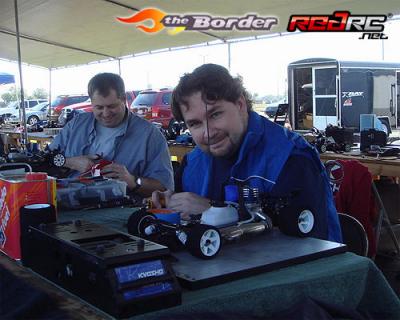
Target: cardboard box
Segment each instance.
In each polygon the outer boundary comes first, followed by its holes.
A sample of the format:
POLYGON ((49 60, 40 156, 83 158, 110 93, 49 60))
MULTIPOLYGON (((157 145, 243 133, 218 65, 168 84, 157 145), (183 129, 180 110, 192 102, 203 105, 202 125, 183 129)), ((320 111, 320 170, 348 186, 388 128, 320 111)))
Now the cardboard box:
POLYGON ((21 259, 20 236, 20 208, 26 205, 33 204, 40 204, 47 203, 56 206, 56 179, 52 177, 48 177, 46 173, 25 173, 27 174, 9 175, 0 175, 0 250, 9 256, 14 259, 21 259))
POLYGON ((313 126, 313 115, 308 113, 306 113, 306 115, 304 119, 303 120, 303 127, 309 129, 311 129, 313 126))

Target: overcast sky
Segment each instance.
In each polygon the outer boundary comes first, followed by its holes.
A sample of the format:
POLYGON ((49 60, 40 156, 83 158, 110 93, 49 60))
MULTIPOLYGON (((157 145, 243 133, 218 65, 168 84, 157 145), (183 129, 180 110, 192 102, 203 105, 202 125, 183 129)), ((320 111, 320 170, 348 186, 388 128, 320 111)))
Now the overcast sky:
MULTIPOLYGON (((246 87, 251 92, 263 96, 269 94, 284 94, 286 90, 287 67, 289 63, 301 59, 317 57, 326 57, 344 60, 400 62, 400 50, 398 50, 400 39, 400 20, 395 20, 386 25, 385 32, 390 38, 386 40, 359 40, 360 33, 313 33, 292 35, 259 40, 240 42, 231 44, 231 73, 242 75, 246 87)), ((180 76, 187 72, 191 72, 195 67, 204 63, 217 63, 228 67, 228 52, 227 45, 216 45, 192 49, 173 51, 136 57, 122 60, 121 64, 122 73, 127 89, 135 90, 149 88, 172 87, 178 82, 180 76)), ((118 72, 118 62, 113 62, 91 64, 78 67, 61 69, 52 71, 52 98, 59 94, 80 93, 85 93, 88 80, 95 74, 99 72, 118 72)), ((34 67, 24 66, 23 71, 24 86, 29 94, 36 88, 49 88, 49 73, 46 69, 34 67)), ((16 63, 0 60, 0 71, 12 73, 18 76, 18 69, 16 63)), ((0 86, 0 94, 7 90, 8 86, 0 86)))

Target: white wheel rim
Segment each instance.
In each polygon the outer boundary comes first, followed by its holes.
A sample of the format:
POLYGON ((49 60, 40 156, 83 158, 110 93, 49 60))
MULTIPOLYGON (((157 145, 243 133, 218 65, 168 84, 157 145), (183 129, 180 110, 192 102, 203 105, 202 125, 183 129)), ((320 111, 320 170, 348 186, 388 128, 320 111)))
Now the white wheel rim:
POLYGON ((309 233, 312 229, 314 224, 314 217, 313 213, 309 210, 303 210, 300 214, 298 220, 298 227, 300 231, 304 234, 305 234, 309 233))
POLYGON ((56 166, 63 166, 65 162, 65 157, 63 156, 64 155, 58 154, 54 156, 54 160, 53 161, 56 166))
POLYGON ((139 235, 143 235, 141 234, 146 233, 145 229, 146 229, 152 225, 153 224, 149 224, 149 225, 145 227, 147 228, 142 228, 143 230, 143 232, 141 232, 141 226, 142 222, 146 219, 150 219, 155 220, 155 218, 153 216, 147 215, 143 217, 142 217, 139 221, 137 225, 137 231, 139 235))
POLYGON ((321 150, 321 154, 322 153, 326 152, 326 145, 321 145, 320 150, 321 150))
POLYGON ((205 231, 200 240, 200 248, 202 252, 205 256, 211 256, 215 255, 218 251, 220 247, 221 241, 219 233, 215 230, 211 229, 209 229, 205 231))

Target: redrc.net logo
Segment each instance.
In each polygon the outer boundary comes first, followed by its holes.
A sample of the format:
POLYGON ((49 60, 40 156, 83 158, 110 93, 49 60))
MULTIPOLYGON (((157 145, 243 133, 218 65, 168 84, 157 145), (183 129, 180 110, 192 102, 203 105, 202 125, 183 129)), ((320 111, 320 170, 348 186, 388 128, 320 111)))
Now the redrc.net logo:
POLYGON ((388 17, 387 15, 353 15, 348 11, 336 11, 331 15, 291 15, 288 25, 287 31, 292 32, 298 31, 305 32, 361 32, 362 34, 358 39, 387 39, 388 37, 383 32, 385 27, 384 24, 388 17))

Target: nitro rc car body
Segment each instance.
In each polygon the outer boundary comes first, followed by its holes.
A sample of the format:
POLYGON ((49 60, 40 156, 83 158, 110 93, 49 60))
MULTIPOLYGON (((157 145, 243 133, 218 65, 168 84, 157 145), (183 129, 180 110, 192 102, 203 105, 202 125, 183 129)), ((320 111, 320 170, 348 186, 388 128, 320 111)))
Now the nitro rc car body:
POLYGON ((172 251, 184 247, 194 256, 204 259, 210 259, 216 256, 220 250, 223 243, 238 239, 245 235, 262 233, 271 230, 275 224, 281 231, 291 236, 306 236, 312 231, 314 224, 314 214, 306 208, 298 208, 290 205, 292 195, 285 197, 275 198, 260 196, 257 189, 239 185, 239 203, 230 202, 220 203, 211 202, 211 207, 198 216, 192 216, 190 220, 182 220, 178 223, 173 223, 156 217, 151 210, 145 207, 133 213, 128 220, 128 233, 168 246, 172 251))

